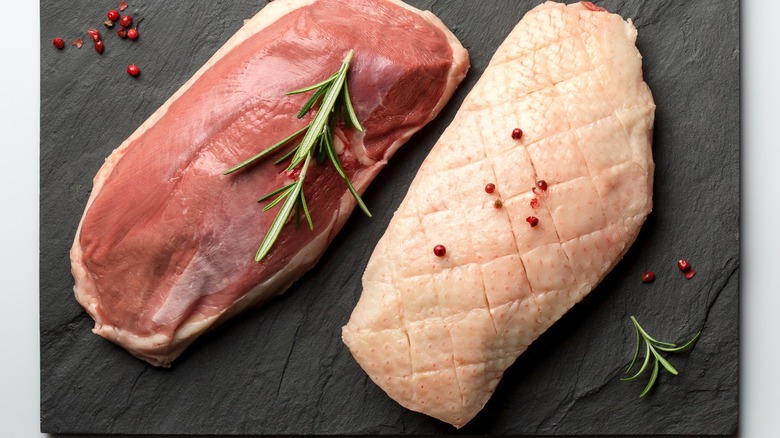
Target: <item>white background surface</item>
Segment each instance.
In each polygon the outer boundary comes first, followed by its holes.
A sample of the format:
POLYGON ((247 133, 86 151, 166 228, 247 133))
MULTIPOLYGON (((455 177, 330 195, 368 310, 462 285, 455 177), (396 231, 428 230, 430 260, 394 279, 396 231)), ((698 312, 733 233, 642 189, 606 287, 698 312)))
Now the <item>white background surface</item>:
MULTIPOLYGON (((780 253, 777 249, 780 212, 780 92, 780 2, 773 0, 744 0, 742 4, 742 219, 740 401, 740 437, 780 437, 780 348, 777 311, 780 306, 780 253)), ((39 428, 38 251, 39 67, 39 30, 38 1, 28 0, 4 7, 0 16, 0 147, 2 163, 0 173, 0 277, 5 286, 0 293, 0 416, 0 438, 40 437, 39 428)))

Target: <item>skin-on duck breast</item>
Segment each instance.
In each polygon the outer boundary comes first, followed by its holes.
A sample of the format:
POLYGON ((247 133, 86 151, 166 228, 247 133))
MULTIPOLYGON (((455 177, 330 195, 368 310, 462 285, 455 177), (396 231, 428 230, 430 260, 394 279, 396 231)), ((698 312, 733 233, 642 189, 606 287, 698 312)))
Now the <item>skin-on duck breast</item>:
POLYGON ((586 2, 569 5, 547 2, 531 10, 509 35, 422 166, 369 261, 363 279, 363 292, 343 333, 343 340, 371 379, 401 405, 462 427, 484 407, 505 371, 529 345, 602 280, 632 244, 652 206, 653 165, 651 143, 655 107, 650 90, 643 80, 641 56, 635 46, 637 32, 631 22, 586 2))

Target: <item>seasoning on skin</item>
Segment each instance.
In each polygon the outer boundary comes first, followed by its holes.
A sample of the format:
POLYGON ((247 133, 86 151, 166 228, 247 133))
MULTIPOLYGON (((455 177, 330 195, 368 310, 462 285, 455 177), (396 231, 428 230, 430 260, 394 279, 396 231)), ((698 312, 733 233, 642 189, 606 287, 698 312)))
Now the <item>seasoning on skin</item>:
POLYGON ((538 181, 537 181, 534 188, 533 187, 533 192, 538 195, 542 193, 547 191, 548 187, 548 183, 544 180, 540 180, 538 181))

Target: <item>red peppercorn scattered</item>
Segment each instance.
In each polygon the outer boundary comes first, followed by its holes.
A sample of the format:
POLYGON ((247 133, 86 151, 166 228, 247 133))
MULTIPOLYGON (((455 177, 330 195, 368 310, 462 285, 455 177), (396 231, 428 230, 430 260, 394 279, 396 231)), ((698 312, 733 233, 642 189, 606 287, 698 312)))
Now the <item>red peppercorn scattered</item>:
POLYGON ((503 207, 503 202, 499 199, 497 199, 494 203, 494 208, 499 209, 503 207))
POLYGON ((691 266, 689 262, 683 259, 679 259, 677 263, 678 268, 682 271, 685 272, 691 269, 691 266))
POLYGON ((82 47, 83 43, 83 39, 79 38, 78 39, 71 41, 71 45, 72 45, 80 49, 82 47))
POLYGON ((120 11, 124 11, 128 6, 128 3, 124 1, 120 1, 119 8, 120 11))
POLYGON ((117 30, 117 34, 120 38, 125 39, 127 38, 127 30, 123 28, 121 28, 117 30))
POLYGON ((651 282, 655 280, 655 276, 654 272, 650 271, 646 271, 642 276, 641 279, 643 283, 647 283, 651 282))
POLYGON ((523 135, 523 131, 519 128, 515 128, 512 132, 511 137, 516 140, 520 140, 521 139, 523 135))
POLYGON ((61 50, 62 49, 64 48, 65 44, 64 40, 61 38, 54 38, 52 41, 52 43, 56 48, 61 50))
POLYGON ((130 76, 136 77, 140 74, 140 70, 138 66, 134 64, 132 64, 127 67, 127 72, 130 76))
POLYGON ((495 188, 495 184, 491 183, 490 183, 485 186, 485 191, 489 194, 490 194, 494 193, 496 186, 495 188))
POLYGON ((539 221, 540 220, 536 217, 534 216, 530 216, 526 218, 526 220, 530 225, 531 227, 535 227, 538 225, 539 221))
POLYGON ((96 42, 101 40, 100 32, 96 29, 90 29, 86 32, 90 38, 91 39, 96 42))
POLYGON ((695 276, 696 272, 696 271, 692 269, 687 269, 689 270, 685 271, 684 275, 687 280, 689 280, 695 276))
POLYGON ((533 198, 530 202, 530 206, 535 209, 539 207, 540 203, 538 198, 533 198))
POLYGON ((129 15, 125 15, 120 18, 119 23, 121 26, 126 28, 131 26, 133 21, 132 17, 129 15))
POLYGON ((94 43, 94 47, 96 51, 100 54, 102 54, 103 53, 105 48, 104 45, 103 41, 99 40, 94 43))
POLYGON ((132 28, 127 30, 127 37, 132 40, 136 40, 139 36, 139 34, 136 28, 132 28))
POLYGON ((120 19, 120 14, 117 10, 113 10, 113 9, 109 11, 108 10, 107 17, 110 21, 114 22, 120 19))
POLYGON ((446 248, 442 245, 440 244, 435 246, 433 250, 434 254, 438 257, 444 257, 446 254, 446 248))
POLYGON ((538 180, 532 190, 535 194, 539 195, 548 190, 548 185, 545 180, 538 180))

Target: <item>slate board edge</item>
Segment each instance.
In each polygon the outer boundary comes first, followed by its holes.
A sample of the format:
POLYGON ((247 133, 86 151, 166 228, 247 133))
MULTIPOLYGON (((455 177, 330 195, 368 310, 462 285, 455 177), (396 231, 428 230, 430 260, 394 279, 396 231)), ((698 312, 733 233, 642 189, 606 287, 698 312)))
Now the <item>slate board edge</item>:
MULTIPOLYGON (((44 229, 44 225, 52 225, 52 216, 50 212, 53 207, 57 207, 57 203, 51 202, 53 198, 43 192, 43 188, 52 189, 52 184, 47 173, 52 171, 52 166, 48 166, 42 161, 41 165, 41 222, 42 226, 41 233, 41 317, 42 337, 41 341, 42 353, 42 373, 41 380, 42 420, 46 412, 45 407, 51 407, 51 392, 46 390, 52 386, 48 385, 54 377, 49 373, 44 374, 44 371, 51 371, 56 368, 51 358, 44 358, 44 350, 47 351, 52 340, 54 332, 48 331, 44 333, 44 328, 50 329, 52 327, 47 326, 49 315, 47 312, 54 310, 65 310, 65 315, 61 318, 63 323, 59 335, 76 338, 76 343, 73 345, 82 345, 86 342, 102 353, 114 354, 110 356, 121 361, 128 359, 118 359, 127 355, 110 345, 106 345, 89 333, 91 322, 85 314, 77 308, 67 304, 55 304, 51 299, 51 295, 47 294, 51 287, 51 280, 46 276, 50 274, 46 268, 52 268, 51 259, 47 258, 55 254, 60 257, 64 254, 67 256, 66 248, 69 247, 69 239, 72 239, 72 233, 74 229, 67 229, 64 234, 51 233, 51 228, 44 229), (48 403, 44 406, 45 401, 48 403)), ((52 115, 46 102, 52 98, 53 93, 44 94, 43 92, 51 81, 53 76, 51 70, 45 70, 52 65, 46 61, 52 59, 49 50, 51 34, 47 29, 51 29, 51 14, 47 15, 45 10, 47 5, 54 3, 44 1, 41 3, 42 17, 41 53, 42 59, 41 71, 42 101, 41 124, 42 133, 50 134, 52 131, 52 115), (44 18, 49 18, 50 21, 44 23, 44 18)), ((95 433, 117 432, 118 433, 176 433, 175 425, 169 424, 165 425, 161 424, 156 426, 158 429, 153 429, 154 425, 143 425, 139 424, 135 426, 145 430, 130 430, 126 428, 122 430, 116 428, 100 429, 101 424, 92 424, 93 430, 82 424, 80 430, 73 427, 73 424, 67 425, 58 430, 64 432, 76 432, 81 431, 86 432, 91 431, 95 433)), ((390 428, 386 433, 391 433, 404 431, 404 423, 418 421, 423 424, 423 431, 434 431, 438 433, 447 433, 452 429, 441 428, 420 416, 406 412, 400 412, 399 418, 401 426, 395 426, 398 430, 390 428)), ((226 24, 227 20, 215 20, 217 24, 214 28, 218 31, 214 32, 219 35, 222 40, 226 39, 233 33, 226 24)), ((190 431, 190 433, 252 433, 252 425, 247 425, 242 428, 238 427, 232 432, 224 429, 216 432, 205 431, 205 432, 190 431)), ((61 298, 63 293, 68 299, 72 299, 72 293, 70 290, 72 283, 64 285, 57 284, 56 290, 57 296, 61 298)), ((83 194, 82 197, 72 202, 79 205, 71 205, 70 212, 77 212, 75 215, 71 213, 71 222, 74 216, 77 218, 80 214, 80 209, 83 209, 83 194)), ((435 139, 436 129, 432 128, 419 138, 421 142, 429 142, 435 139)), ((725 433, 735 433, 738 421, 737 413, 735 409, 733 419, 730 425, 722 429, 728 431, 725 433)), ((50 145, 42 134, 42 148, 41 155, 43 160, 47 155, 45 152, 51 152, 50 145), (50 146, 45 149, 44 146, 50 146)), ((233 333, 242 333, 236 328, 242 324, 246 324, 246 320, 252 320, 248 317, 243 320, 237 322, 226 329, 233 333)), ((320 431, 342 433, 350 429, 338 429, 332 425, 329 427, 319 428, 320 431)), ((736 297, 738 284, 729 287, 727 282, 727 296, 734 295, 732 298, 736 301, 736 297)), ((172 86, 166 85, 170 89, 151 98, 160 97, 164 98, 178 87, 174 85, 172 86)), ((46 419, 48 422, 46 431, 57 431, 52 428, 56 426, 51 419, 46 419)), ((251 13, 244 16, 251 16, 252 9, 257 10, 264 2, 254 2, 258 4, 246 9, 251 13)), ((314 273, 305 277, 303 281, 311 281, 320 271, 315 268, 314 273)), ((596 292, 596 296, 592 298, 605 300, 604 295, 599 288, 596 292)), ((404 157, 414 160, 422 157, 409 152, 404 157)), ((572 323, 573 317, 568 317, 561 323, 577 326, 577 324, 572 323)), ((87 46, 78 52, 80 56, 84 56, 91 48, 87 46)), ((354 218, 350 220, 351 224, 364 225, 366 223, 354 218)), ((203 354, 193 353, 188 360, 195 361, 203 354)), ((172 76, 181 81, 185 80, 189 76, 181 74, 172 76)), ((118 144, 122 136, 113 136, 118 138, 106 142, 109 143, 118 144)), ((220 44, 215 44, 204 50, 206 52, 215 50, 220 44)), ((57 272, 60 274, 67 272, 68 268, 59 266, 57 272)), ((554 429, 536 431, 538 433, 557 433, 554 429)), ((155 105, 146 105, 143 111, 149 111, 155 109, 155 105)), ((354 241, 355 237, 352 238, 340 236, 340 241, 354 241)), ((382 405, 398 412, 391 403, 382 403, 382 405)), ((435 6, 434 2, 414 2, 422 5, 435 6)), ((694 430, 684 429, 679 433, 701 433, 694 430)), ((522 370, 526 361, 522 355, 519 364, 522 370)), ((640 27, 640 39, 643 32, 641 28, 642 22, 637 18, 637 26, 640 27)), ((204 342, 200 347, 205 349, 213 345, 204 342)), ((377 433, 382 432, 382 428, 381 429, 369 430, 368 433, 377 433)), ((638 257, 635 250, 632 254, 627 255, 627 258, 638 257)), ((128 367, 135 369, 139 368, 137 364, 127 364, 128 367)), ((442 15, 447 15, 447 11, 437 11, 434 7, 434 11, 442 15)), ((73 186, 72 189, 89 190, 85 187, 73 186)), ((227 338, 227 336, 217 334, 211 338, 227 338)), ((137 2, 141 8, 148 7, 144 2, 137 2)), ((443 114, 444 117, 452 115, 451 108, 453 105, 451 104, 448 114, 443 114)), ((628 265, 633 269, 634 265, 624 262, 618 266, 628 265)), ((310 432, 315 429, 300 429, 303 433, 310 432)), ((127 126, 138 125, 138 121, 130 122, 127 126)), ((136 377, 141 378, 145 372, 143 369, 136 377)), ((78 389, 78 382, 69 382, 77 389, 78 389)), ((463 90, 459 90, 458 97, 463 98, 463 90)), ((297 301, 288 297, 282 298, 289 301, 297 301)), ((220 341, 224 342, 226 339, 211 340, 214 342, 220 341)), ((76 11, 80 9, 76 7, 71 7, 71 10, 76 11)), ((738 185, 738 161, 737 164, 737 176, 736 181, 738 185)), ((68 277, 60 275, 59 281, 68 277)), ((343 359, 343 355, 336 354, 339 359, 343 359)), ((97 157, 94 161, 99 161, 103 157, 97 157)), ((195 69, 200 65, 189 66, 195 69)), ((92 413, 96 415, 100 412, 97 410, 92 413)), ((77 27, 84 23, 73 24, 77 27)), ((50 7, 47 12, 51 12, 53 8, 50 7)), ((302 290, 298 294, 303 294, 306 292, 302 290)), ((669 431, 665 431, 657 433, 670 433, 669 431)), ((329 250, 332 254, 338 251, 329 250)), ((519 367, 515 366, 511 371, 515 370, 519 367)), ((274 308, 282 307, 279 305, 275 305, 274 308)), ((587 309, 588 303, 583 303, 587 309)), ((606 5, 610 2, 601 2, 606 5)), ((738 80, 737 82, 737 95, 738 93, 738 80)), ((734 391, 736 398, 736 385, 734 391)), ((737 201, 736 207, 738 207, 738 194, 737 201)), ((158 105, 162 102, 154 102, 158 105)), ((348 360, 345 366, 349 366, 348 360)), ((658 124, 655 129, 658 131, 658 124)), ((738 248, 738 239, 736 241, 737 246, 738 248)), ((612 283, 619 283, 617 280, 612 283)), ((86 179, 91 179, 91 175, 86 179)), ((457 101, 457 97, 453 101, 457 101)), ((563 330, 562 328, 557 331, 563 330)))

